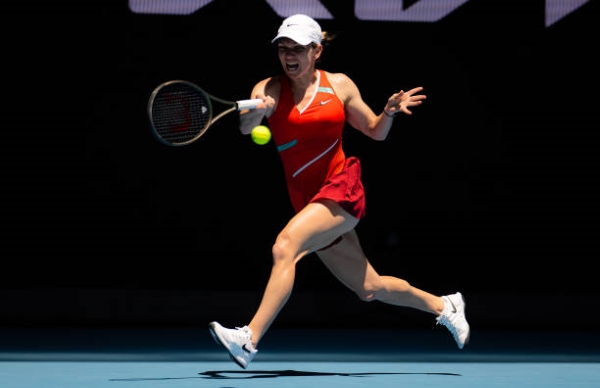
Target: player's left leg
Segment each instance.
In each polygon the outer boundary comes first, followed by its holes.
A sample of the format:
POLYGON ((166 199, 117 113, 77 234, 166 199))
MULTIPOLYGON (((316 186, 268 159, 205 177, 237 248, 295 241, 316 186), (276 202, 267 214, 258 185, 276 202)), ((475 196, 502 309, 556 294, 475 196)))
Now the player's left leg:
POLYGON ((388 304, 413 308, 436 315, 437 322, 447 327, 452 334, 459 348, 462 349, 469 339, 470 335, 470 328, 465 316, 465 306, 464 299, 460 293, 440 297, 413 286, 405 280, 397 277, 389 276, 382 276, 377 273, 362 250, 356 231, 352 230, 344 235, 339 242, 323 250, 316 252, 322 261, 334 275, 344 284, 356 293, 361 300, 368 301, 380 301, 388 304))

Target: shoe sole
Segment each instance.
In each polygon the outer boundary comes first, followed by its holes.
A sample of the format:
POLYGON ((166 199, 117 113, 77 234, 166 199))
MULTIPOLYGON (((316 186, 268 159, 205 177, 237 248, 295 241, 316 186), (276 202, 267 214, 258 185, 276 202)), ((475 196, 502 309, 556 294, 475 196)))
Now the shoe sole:
POLYGON ((229 349, 225 344, 225 340, 224 342, 218 335, 215 329, 216 323, 212 321, 209 325, 209 331, 211 334, 216 343, 224 347, 227 351, 231 360, 233 361, 239 366, 244 369, 248 366, 245 366, 236 359, 231 353, 229 349))

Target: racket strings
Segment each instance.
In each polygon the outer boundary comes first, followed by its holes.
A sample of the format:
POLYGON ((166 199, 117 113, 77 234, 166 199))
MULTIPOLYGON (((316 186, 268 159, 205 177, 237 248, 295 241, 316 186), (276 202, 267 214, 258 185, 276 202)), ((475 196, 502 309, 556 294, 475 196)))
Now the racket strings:
POLYGON ((211 120, 212 112, 212 108, 210 100, 203 92, 186 84, 176 83, 166 86, 159 91, 154 98, 152 109, 152 121, 157 135, 163 140, 172 144, 179 144, 189 142, 201 135, 208 126, 211 120))

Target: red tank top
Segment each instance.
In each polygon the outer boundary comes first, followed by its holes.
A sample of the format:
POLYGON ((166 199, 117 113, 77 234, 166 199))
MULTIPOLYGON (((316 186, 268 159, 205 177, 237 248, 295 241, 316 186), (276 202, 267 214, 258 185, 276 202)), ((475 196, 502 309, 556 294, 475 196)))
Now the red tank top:
POLYGON ((342 134, 345 124, 345 116, 343 104, 334 91, 324 71, 318 69, 318 86, 310 103, 301 112, 294 103, 289 80, 282 75, 279 100, 275 112, 267 119, 282 162, 289 194, 293 206, 296 212, 302 209, 319 190, 328 178, 336 174, 342 170, 346 158, 342 146, 342 134))

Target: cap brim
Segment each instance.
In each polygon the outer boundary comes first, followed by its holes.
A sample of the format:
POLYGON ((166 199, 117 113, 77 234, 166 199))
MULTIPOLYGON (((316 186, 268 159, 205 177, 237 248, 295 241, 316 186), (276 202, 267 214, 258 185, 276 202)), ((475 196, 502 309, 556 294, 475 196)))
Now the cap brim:
POLYGON ((304 36, 298 36, 300 35, 292 33, 282 33, 277 35, 271 42, 274 43, 279 39, 282 38, 288 38, 296 42, 301 45, 307 45, 311 43, 312 41, 311 39, 304 36))

